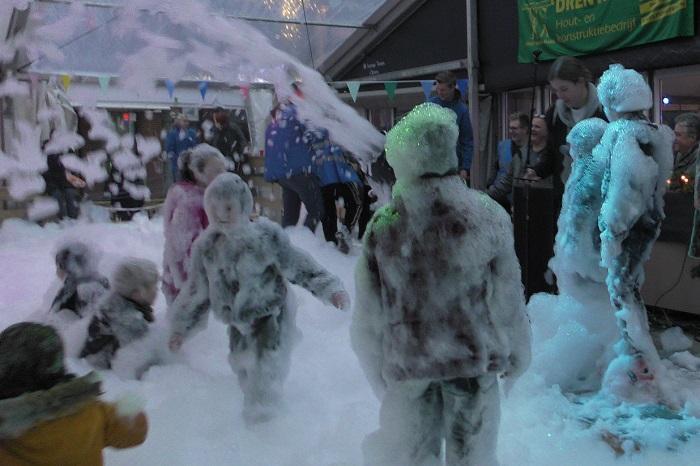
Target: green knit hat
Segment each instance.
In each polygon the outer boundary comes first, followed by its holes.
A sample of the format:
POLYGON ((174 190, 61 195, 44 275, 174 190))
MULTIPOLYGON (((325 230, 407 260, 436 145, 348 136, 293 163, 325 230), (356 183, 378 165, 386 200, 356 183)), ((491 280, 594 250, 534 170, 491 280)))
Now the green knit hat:
POLYGON ((64 350, 61 338, 53 327, 36 323, 22 322, 9 327, 0 334, 0 399, 14 397, 26 392, 47 389, 66 378, 64 362, 64 350))

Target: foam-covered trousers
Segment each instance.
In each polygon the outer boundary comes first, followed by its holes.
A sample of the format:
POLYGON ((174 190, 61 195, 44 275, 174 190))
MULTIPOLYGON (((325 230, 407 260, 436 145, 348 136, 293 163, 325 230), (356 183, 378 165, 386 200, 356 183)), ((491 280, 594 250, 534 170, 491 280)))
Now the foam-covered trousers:
POLYGON ((442 445, 444 438, 446 464, 452 466, 463 466, 470 465, 487 466, 496 465, 496 445, 500 413, 500 403, 497 377, 494 373, 476 378, 458 378, 438 381, 422 380, 391 383, 387 388, 380 411, 380 428, 365 439, 363 446, 365 465, 400 466, 418 466, 439 465, 442 445))
POLYGON ((288 374, 291 360, 291 352, 296 333, 295 320, 295 311, 291 309, 284 309, 276 315, 268 315, 253 321, 250 332, 242 333, 234 326, 229 326, 229 363, 236 374, 244 396, 243 416, 246 423, 253 424, 266 421, 276 416, 280 408, 283 384, 288 374))

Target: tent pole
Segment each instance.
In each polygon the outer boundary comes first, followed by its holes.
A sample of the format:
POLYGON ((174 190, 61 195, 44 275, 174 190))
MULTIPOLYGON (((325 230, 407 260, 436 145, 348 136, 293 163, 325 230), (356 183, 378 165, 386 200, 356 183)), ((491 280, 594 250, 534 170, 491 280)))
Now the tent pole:
POLYGON ((472 126, 474 147, 471 171, 471 187, 478 189, 485 189, 485 166, 480 149, 480 123, 479 96, 478 91, 479 87, 478 72, 479 65, 478 52, 477 6, 477 0, 466 0, 467 24, 467 45, 468 49, 467 64, 468 77, 469 81, 468 94, 469 114, 472 126))

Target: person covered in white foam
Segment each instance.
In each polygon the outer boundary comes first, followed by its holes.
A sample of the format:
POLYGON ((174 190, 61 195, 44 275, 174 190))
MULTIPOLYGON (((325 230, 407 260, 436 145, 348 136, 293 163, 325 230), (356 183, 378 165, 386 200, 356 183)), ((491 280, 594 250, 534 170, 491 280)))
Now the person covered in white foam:
MULTIPOLYGON (((600 143, 601 156, 607 161, 602 186, 602 203, 599 221, 601 244, 601 263, 607 270, 606 281, 611 302, 616 312, 621 339, 616 348, 619 359, 648 368, 649 380, 662 381, 663 368, 650 334, 648 321, 640 290, 644 280, 644 264, 648 259, 664 218, 663 198, 673 162, 673 131, 668 127, 651 123, 643 112, 652 107, 652 92, 642 75, 619 65, 612 65, 601 77, 597 95, 610 122, 600 143)), ((611 370, 620 365, 614 361, 610 366, 611 370)), ((638 382, 630 378, 631 385, 638 382)))
POLYGON ((458 174, 457 158, 454 149, 458 132, 453 113, 432 103, 417 106, 387 134, 386 157, 398 177, 390 204, 376 212, 364 237, 363 253, 356 267, 356 301, 351 332, 352 344, 369 381, 382 402, 379 429, 364 441, 365 464, 389 466, 421 465, 439 458, 442 438, 446 440, 446 458, 449 465, 465 464, 494 465, 500 406, 497 376, 504 373, 513 381, 528 367, 530 359, 530 330, 520 278, 520 268, 514 251, 512 227, 508 214, 488 196, 468 188, 458 174))
POLYGON ((193 245, 191 267, 187 282, 172 306, 171 350, 177 351, 185 339, 201 329, 211 309, 216 317, 228 326, 230 347, 229 362, 237 376, 244 395, 243 416, 247 423, 252 424, 268 420, 277 414, 281 400, 282 386, 289 370, 292 346, 296 335, 295 314, 289 282, 305 288, 322 301, 341 309, 349 306, 349 299, 339 279, 327 271, 306 253, 291 244, 287 235, 280 226, 263 217, 250 220, 253 202, 250 190, 244 181, 235 174, 227 173, 218 176, 205 191, 204 204, 210 224, 193 245))

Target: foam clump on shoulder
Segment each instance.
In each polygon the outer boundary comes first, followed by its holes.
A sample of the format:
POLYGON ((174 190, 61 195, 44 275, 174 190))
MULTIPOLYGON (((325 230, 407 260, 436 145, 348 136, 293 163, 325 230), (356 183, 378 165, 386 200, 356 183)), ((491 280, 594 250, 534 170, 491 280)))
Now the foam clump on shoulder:
POLYGON ((570 152, 572 157, 576 158, 582 155, 591 154, 596 145, 599 143, 607 127, 608 123, 602 119, 598 118, 590 118, 581 121, 574 126, 567 136, 566 140, 571 146, 570 152))
POLYGON ((457 168, 457 157, 455 149, 458 133, 455 112, 432 103, 425 103, 416 107, 401 120, 387 135, 386 146, 387 160, 394 170, 398 178, 416 178, 428 173, 442 174, 457 168))

